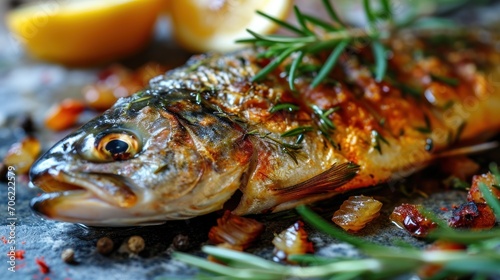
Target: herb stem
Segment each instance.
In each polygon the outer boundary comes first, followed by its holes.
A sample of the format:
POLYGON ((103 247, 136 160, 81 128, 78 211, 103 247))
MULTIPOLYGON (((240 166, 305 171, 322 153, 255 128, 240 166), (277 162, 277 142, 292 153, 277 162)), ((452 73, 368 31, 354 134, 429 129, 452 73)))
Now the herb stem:
POLYGON ((324 34, 320 37, 318 39, 322 41, 333 40, 353 39, 357 39, 369 37, 372 37, 378 34, 376 32, 362 28, 350 28, 352 29, 341 30, 333 32, 328 32, 324 34))

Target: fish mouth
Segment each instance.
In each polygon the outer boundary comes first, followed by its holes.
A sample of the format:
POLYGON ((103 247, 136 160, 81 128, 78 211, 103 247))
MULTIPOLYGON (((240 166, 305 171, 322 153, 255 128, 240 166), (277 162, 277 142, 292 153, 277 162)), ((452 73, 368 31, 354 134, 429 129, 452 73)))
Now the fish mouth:
POLYGON ((131 218, 131 213, 129 210, 138 204, 139 198, 137 193, 137 189, 131 181, 122 176, 112 174, 94 173, 72 173, 60 170, 49 170, 42 173, 32 176, 32 183, 41 189, 46 192, 35 198, 31 202, 31 206, 35 213, 47 218, 70 222, 76 222, 88 225, 108 225, 113 224, 121 219, 131 218))

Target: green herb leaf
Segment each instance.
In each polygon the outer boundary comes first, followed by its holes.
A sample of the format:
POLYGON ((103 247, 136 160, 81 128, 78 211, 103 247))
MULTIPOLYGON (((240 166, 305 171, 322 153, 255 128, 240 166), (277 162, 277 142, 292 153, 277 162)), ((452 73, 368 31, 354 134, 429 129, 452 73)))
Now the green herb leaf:
POLYGON ((384 46, 383 46, 381 42, 375 40, 372 44, 373 54, 374 52, 376 70, 375 71, 375 80, 378 82, 382 81, 385 75, 387 67, 386 51, 384 46))
MULTIPOLYGON (((480 242, 497 238, 498 239, 500 235, 500 229, 496 229, 481 231, 452 230, 441 228, 437 228, 430 232, 427 238, 431 240, 440 240, 454 242, 464 244, 472 244, 480 242)), ((500 240, 499 240, 497 244, 500 245, 500 240)))
POLYGON ((302 62, 302 60, 305 54, 304 52, 300 51, 297 56, 292 63, 291 67, 290 67, 288 79, 289 86, 291 90, 296 90, 294 80, 295 82, 295 76, 297 72, 299 66, 302 62))
POLYGON ((489 164, 489 168, 492 174, 494 175, 496 182, 497 185, 500 184, 500 171, 497 164, 492 162, 492 163, 489 164))
POLYGON ((487 203, 493 210, 497 219, 500 218, 500 202, 494 195, 488 187, 487 185, 480 181, 478 186, 484 198, 487 203))
POLYGON ((345 25, 340 19, 336 12, 333 8, 330 2, 330 0, 322 0, 324 7, 325 7, 328 14, 332 20, 341 26, 345 26, 345 25))
POLYGON ((303 18, 309 22, 310 22, 317 26, 322 28, 326 31, 331 31, 333 32, 338 30, 337 28, 332 25, 332 24, 314 16, 305 14, 302 14, 303 18))
POLYGON ((262 35, 255 32, 249 29, 247 29, 248 34, 249 33, 257 39, 261 41, 265 41, 275 43, 312 43, 316 41, 316 38, 312 36, 295 37, 291 37, 279 35, 262 35))
POLYGON ((390 0, 381 0, 382 12, 382 17, 387 19, 391 19, 392 17, 393 12, 392 11, 390 0))
POLYGON ((281 54, 281 55, 277 57, 272 61, 257 74, 252 79, 253 82, 263 79, 264 77, 274 70, 289 56, 294 52, 298 50, 298 49, 299 48, 295 49, 291 48, 293 49, 289 49, 281 54))
POLYGON ((307 26, 306 21, 300 10, 299 10, 297 6, 294 6, 294 12, 297 20, 304 34, 310 35, 314 35, 314 34, 307 26))
POLYGON ((458 86, 460 82, 458 79, 449 77, 441 76, 433 74, 430 74, 430 75, 433 80, 441 82, 451 86, 454 87, 458 86))
POLYGON ((377 130, 372 130, 371 133, 372 141, 371 139, 372 145, 379 153, 380 154, 382 154, 381 143, 380 143, 381 141, 387 145, 391 145, 390 144, 377 130))
POLYGON ((270 113, 274 113, 278 111, 284 110, 289 112, 296 111, 300 109, 300 107, 294 104, 288 103, 281 103, 272 107, 269 111, 270 113))
POLYGON ((420 132, 426 134, 432 133, 431 123, 429 118, 427 114, 424 114, 425 127, 416 127, 415 129, 420 132))
POLYGON ((374 12, 372 9, 370 2, 370 0, 363 0, 363 5, 365 14, 368 21, 370 25, 370 27, 374 29, 376 24, 376 17, 374 12))
POLYGON ((328 58, 325 62, 323 67, 321 69, 311 84, 311 87, 314 88, 329 74, 336 62, 344 50, 347 46, 349 42, 348 40, 343 40, 337 45, 328 58))
POLYGON ((274 22, 280 26, 300 35, 306 35, 303 30, 300 29, 284 21, 280 20, 265 13, 260 11, 256 11, 256 13, 274 22))
POLYGON ((293 129, 287 131, 282 134, 281 133, 281 137, 291 137, 300 135, 314 130, 313 127, 309 126, 300 126, 293 129))

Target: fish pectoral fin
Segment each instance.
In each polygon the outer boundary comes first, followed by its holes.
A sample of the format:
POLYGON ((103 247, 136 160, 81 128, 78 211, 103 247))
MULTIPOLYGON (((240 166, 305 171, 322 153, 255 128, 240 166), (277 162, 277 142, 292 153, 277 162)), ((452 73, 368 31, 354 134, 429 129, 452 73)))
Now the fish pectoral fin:
POLYGON ((331 168, 301 183, 287 187, 281 188, 272 188, 273 193, 286 201, 298 199, 313 195, 330 192, 345 184, 355 177, 359 170, 360 166, 352 162, 339 164, 335 163, 331 168))

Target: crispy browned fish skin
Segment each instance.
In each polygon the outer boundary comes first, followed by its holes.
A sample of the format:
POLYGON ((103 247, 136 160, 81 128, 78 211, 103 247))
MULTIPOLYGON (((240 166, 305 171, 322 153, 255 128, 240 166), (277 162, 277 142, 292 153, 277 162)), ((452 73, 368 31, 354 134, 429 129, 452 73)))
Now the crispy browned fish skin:
MULTIPOLYGON (((190 60, 187 65, 151 80, 151 89, 134 97, 122 100, 98 119, 87 125, 70 137, 67 151, 61 152, 61 148, 50 151, 33 168, 32 181, 46 191, 55 191, 40 179, 44 176, 51 177, 69 165, 86 164, 85 173, 105 168, 105 172, 126 177, 128 186, 137 197, 137 201, 126 207, 108 209, 111 214, 102 216, 101 222, 77 214, 78 203, 64 204, 65 196, 43 197, 34 201, 35 210, 55 219, 92 224, 129 224, 190 217, 221 209, 232 195, 236 208, 232 211, 239 215, 288 209, 296 205, 330 197, 338 193, 399 178, 424 167, 433 158, 433 154, 459 142, 476 141, 486 133, 498 131, 500 124, 497 111, 500 106, 499 84, 487 76, 500 61, 500 55, 487 45, 467 35, 449 37, 433 36, 424 40, 409 36, 390 41, 389 71, 384 82, 375 82, 369 68, 373 64, 370 52, 363 48, 353 50, 343 57, 326 82, 313 89, 309 86, 313 76, 311 72, 301 73, 296 80, 297 92, 292 92, 287 85, 285 64, 259 82, 251 82, 252 77, 270 61, 256 58, 256 50, 247 50, 228 55, 201 55, 190 60), (169 143, 146 146, 133 159, 96 164, 87 159, 76 159, 78 146, 72 144, 92 130, 107 126, 142 132, 145 143, 152 140, 169 143), (315 127, 306 133, 298 154, 286 153, 275 140, 294 145, 297 137, 279 137, 282 133, 298 127, 315 127), (321 120, 314 113, 313 106, 325 112, 338 106, 338 111, 327 116, 335 126, 325 137, 317 128, 321 120), (299 106, 300 110, 269 113, 270 109, 279 103, 291 103, 299 106), (169 136, 159 137, 151 123, 157 122, 170 128, 169 136), (161 169, 160 161, 173 168, 161 169), (65 211, 73 212, 72 216, 65 216, 65 211), (150 169, 144 167, 144 162, 148 162, 150 169)), ((321 65, 321 60, 306 56, 305 64, 321 65)), ((107 196, 90 195, 101 203, 107 196)))

